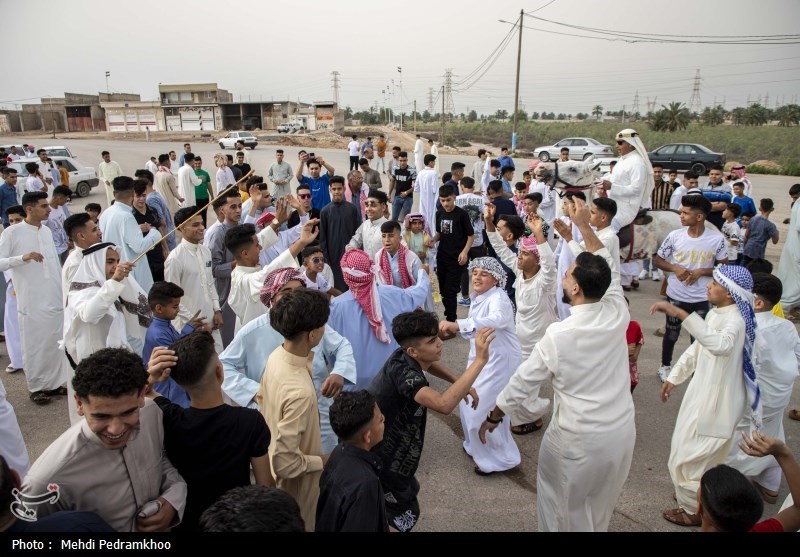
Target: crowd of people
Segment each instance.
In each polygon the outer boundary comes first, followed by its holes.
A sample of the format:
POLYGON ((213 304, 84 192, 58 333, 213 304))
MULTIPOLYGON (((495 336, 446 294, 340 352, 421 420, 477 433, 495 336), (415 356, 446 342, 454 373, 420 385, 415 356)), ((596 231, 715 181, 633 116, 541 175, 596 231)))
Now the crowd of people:
POLYGON ((348 143, 349 171, 343 176, 320 155, 301 150, 294 170, 280 149, 264 176, 257 176, 242 143, 233 155, 216 154, 214 179, 190 146, 149 159, 143 168, 127 173, 104 150, 98 173, 109 207, 91 203, 70 215, 70 192, 41 149, 20 197, 15 169, 4 166, 0 197, 5 229, 0 237, 0 267, 7 281, 4 321, 10 373, 24 372, 31 401, 39 406, 66 395, 71 425, 31 465, 19 424, 0 384, 0 531, 411 531, 420 519, 418 468, 424 445, 428 410, 447 415, 458 409, 466 452, 480 477, 506 472, 522 463, 515 437, 542 430, 536 484, 537 523, 540 531, 606 531, 630 470, 637 433, 632 393, 639 380, 638 356, 645 338, 624 297, 644 279, 664 280, 666 298, 649 309, 664 314, 660 397, 666 404, 675 386, 689 381, 673 432, 668 466, 677 507, 662 514, 672 524, 724 531, 800 529, 800 469, 784 443, 783 424, 800 360, 800 338, 790 319, 800 318, 800 203, 793 206, 788 239, 777 277, 765 257, 766 244, 779 241, 770 198, 755 201, 744 167, 710 168, 708 184, 698 185, 698 176, 651 164, 638 132, 627 128, 615 136, 620 157, 610 173, 588 187, 559 192, 537 160, 514 182, 517 167, 505 146, 498 158, 481 148, 470 170, 460 161, 441 175, 436 144, 418 135, 412 156, 383 137, 348 143), (644 267, 619 255, 643 211, 677 211, 681 226, 668 234, 644 267), (459 336, 469 343, 469 356, 458 371, 441 363, 444 343, 459 336), (763 501, 776 502, 783 475, 792 493, 782 512, 762 523, 763 501), (674 348, 683 327, 693 342, 673 365, 674 348), (450 384, 444 391, 430 386, 430 375, 450 384), (543 385, 552 385, 552 401, 543 395, 543 385))

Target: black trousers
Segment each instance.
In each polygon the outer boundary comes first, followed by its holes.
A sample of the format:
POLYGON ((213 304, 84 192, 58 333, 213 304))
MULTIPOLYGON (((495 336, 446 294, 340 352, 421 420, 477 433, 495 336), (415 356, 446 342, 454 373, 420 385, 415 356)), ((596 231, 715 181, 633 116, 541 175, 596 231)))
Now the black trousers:
MULTIPOLYGON (((196 206, 199 210, 199 208, 205 205, 209 202, 209 198, 196 198, 196 206)), ((200 215, 203 223, 204 227, 207 227, 207 217, 208 207, 206 210, 202 211, 200 215)))
MULTIPOLYGON (((461 284, 461 292, 462 298, 468 298, 470 290, 469 285, 470 277, 468 271, 468 267, 464 267, 464 271, 462 275, 461 284)), ((468 261, 486 256, 487 252, 485 243, 479 246, 471 248, 468 253, 468 261)))
MULTIPOLYGON (((674 347, 679 337, 682 326, 682 320, 668 316, 666 318, 666 331, 662 341, 662 366, 670 366, 672 362, 674 347)), ((682 309, 688 313, 696 313, 702 317, 705 318, 710 309, 710 305, 708 301, 696 302, 684 302, 672 299, 668 297, 668 301, 673 305, 682 309)), ((695 340, 690 336, 690 343, 695 340)))
POLYGON ((349 157, 350 165, 349 170, 359 170, 358 162, 359 160, 359 156, 351 156, 349 157))
POLYGON ((457 260, 449 259, 441 259, 437 257, 437 265, 436 272, 446 320, 448 321, 455 322, 457 318, 457 296, 461 286, 461 281, 462 275, 466 272, 467 266, 458 265, 457 260))

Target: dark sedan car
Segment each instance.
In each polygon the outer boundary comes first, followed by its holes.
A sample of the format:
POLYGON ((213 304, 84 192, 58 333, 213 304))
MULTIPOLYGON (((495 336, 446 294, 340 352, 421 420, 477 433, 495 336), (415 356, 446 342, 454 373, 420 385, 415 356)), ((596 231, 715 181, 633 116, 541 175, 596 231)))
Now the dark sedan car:
POLYGON ((680 143, 676 144, 666 144, 648 153, 651 163, 659 162, 663 164, 665 169, 675 169, 679 171, 691 170, 701 175, 706 174, 711 166, 718 165, 723 166, 726 161, 726 155, 722 153, 717 153, 700 144, 680 143))

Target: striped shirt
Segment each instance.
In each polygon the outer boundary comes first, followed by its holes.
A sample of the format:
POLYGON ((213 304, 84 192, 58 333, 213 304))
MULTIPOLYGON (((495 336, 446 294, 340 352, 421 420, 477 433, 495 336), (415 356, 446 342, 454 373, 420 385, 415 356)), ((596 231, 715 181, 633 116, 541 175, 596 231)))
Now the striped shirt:
POLYGON ((656 183, 651 196, 652 210, 663 210, 670 209, 670 200, 673 189, 669 182, 662 180, 656 183))

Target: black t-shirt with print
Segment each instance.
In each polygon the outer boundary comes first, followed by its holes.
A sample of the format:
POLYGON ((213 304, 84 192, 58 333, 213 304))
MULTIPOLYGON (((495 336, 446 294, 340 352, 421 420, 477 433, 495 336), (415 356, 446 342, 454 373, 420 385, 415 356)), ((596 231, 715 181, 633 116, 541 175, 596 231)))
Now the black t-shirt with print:
POLYGON ((419 464, 425 436, 427 409, 416 402, 414 398, 420 389, 429 385, 425 375, 416 361, 409 356, 399 347, 387 361, 372 381, 367 389, 376 399, 377 404, 385 418, 384 440, 371 450, 378 455, 382 462, 381 481, 385 492, 390 493, 398 501, 412 500, 417 494, 420 485, 415 481, 414 476, 419 464))
POLYGON ((410 167, 403 169, 397 166, 390 171, 395 181, 395 195, 398 195, 403 192, 407 193, 406 198, 410 199, 413 198, 413 184, 417 177, 417 173, 416 170, 410 167))
POLYGON ((269 429, 261 413, 253 409, 223 405, 209 409, 183 408, 162 397, 157 397, 155 401, 163 411, 164 441, 166 455, 187 483, 188 492, 186 508, 182 522, 178 529, 184 531, 196 531, 201 513, 229 490, 235 487, 250 485, 250 458, 263 456, 267 453, 271 437, 269 429))
POLYGON ((449 213, 442 210, 436 212, 436 232, 440 234, 439 245, 437 252, 437 260, 448 261, 456 261, 460 252, 464 249, 468 237, 474 235, 474 230, 468 213, 463 209, 457 206, 449 213))

